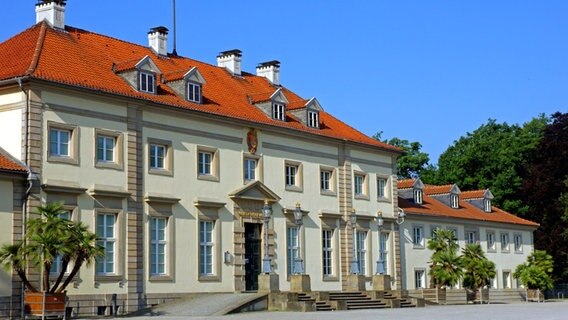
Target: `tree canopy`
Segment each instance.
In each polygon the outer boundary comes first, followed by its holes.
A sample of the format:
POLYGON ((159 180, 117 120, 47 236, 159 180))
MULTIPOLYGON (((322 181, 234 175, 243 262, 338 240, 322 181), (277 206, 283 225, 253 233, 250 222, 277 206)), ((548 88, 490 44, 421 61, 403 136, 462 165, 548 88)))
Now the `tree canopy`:
POLYGON ((402 149, 405 153, 398 158, 397 165, 397 175, 401 178, 410 178, 416 175, 421 175, 422 172, 428 170, 434 170, 433 166, 429 164, 429 155, 421 150, 422 146, 419 142, 413 142, 395 137, 388 140, 381 140, 382 136, 382 132, 379 132, 372 136, 377 140, 384 142, 402 149))
POLYGON ((551 277, 553 270, 553 261, 552 256, 541 250, 536 250, 527 258, 527 262, 518 266, 514 273, 514 277, 519 279, 519 281, 530 289, 538 289, 542 290, 551 289, 553 286, 553 281, 551 277))

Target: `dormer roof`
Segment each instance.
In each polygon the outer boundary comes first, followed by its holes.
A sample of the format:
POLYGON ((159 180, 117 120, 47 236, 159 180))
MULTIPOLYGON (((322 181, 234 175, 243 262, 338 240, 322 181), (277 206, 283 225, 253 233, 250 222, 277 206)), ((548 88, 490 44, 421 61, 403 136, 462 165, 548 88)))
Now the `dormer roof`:
POLYGON ((0 148, 0 172, 5 171, 5 172, 22 173, 27 173, 27 169, 25 167, 20 161, 13 157, 6 151, 4 149, 0 148))

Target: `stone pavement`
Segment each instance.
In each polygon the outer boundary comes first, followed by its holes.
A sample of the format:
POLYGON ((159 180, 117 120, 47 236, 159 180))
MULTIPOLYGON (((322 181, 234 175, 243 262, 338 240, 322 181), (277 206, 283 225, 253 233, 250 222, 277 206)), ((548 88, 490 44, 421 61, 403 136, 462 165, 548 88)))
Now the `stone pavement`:
MULTIPOLYGON (((385 319, 406 320, 426 319, 445 320, 475 320, 479 319, 488 320, 522 320, 526 319, 545 320, 568 320, 568 301, 565 302, 530 303, 508 304, 475 305, 441 306, 428 306, 424 308, 369 310, 325 312, 307 312, 303 313, 295 312, 251 312, 221 316, 201 317, 188 317, 193 320, 199 320, 203 319, 216 320, 253 320, 257 319, 284 320, 292 319, 297 320, 307 319, 312 320, 342 320, 346 319, 353 320, 374 319, 381 320, 385 319)), ((128 319, 163 320, 175 320, 188 319, 187 316, 160 316, 158 317, 134 317, 128 319)))

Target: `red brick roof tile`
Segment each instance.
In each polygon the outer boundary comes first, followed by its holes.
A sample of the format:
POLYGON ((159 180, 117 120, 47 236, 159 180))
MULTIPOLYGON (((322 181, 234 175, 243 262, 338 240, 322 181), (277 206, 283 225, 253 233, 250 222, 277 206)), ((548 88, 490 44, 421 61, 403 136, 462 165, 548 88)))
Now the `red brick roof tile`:
MULTIPOLYGON (((188 58, 177 56, 160 57, 148 47, 130 43, 110 37, 71 27, 66 27, 65 31, 53 29, 43 21, 0 44, 0 80, 28 75, 33 78, 149 101, 164 105, 267 125, 301 131, 316 135, 364 144, 402 154, 401 149, 373 139, 349 126, 325 112, 320 112, 321 129, 309 128, 291 117, 289 122, 273 120, 252 104, 250 100, 259 101, 257 97, 264 98, 273 94, 277 88, 264 78, 244 72, 240 77, 233 76, 223 68, 188 58), (163 74, 168 74, 188 70, 195 66, 207 81, 203 88, 203 104, 192 103, 177 95, 165 84, 159 82, 157 95, 139 92, 114 72, 117 68, 123 71, 132 68, 131 64, 140 60, 148 55, 163 74)), ((284 94, 289 101, 305 101, 305 99, 283 87, 284 94)))
POLYGON ((8 156, 1 153, 0 154, 0 171, 10 171, 23 173, 27 172, 26 168, 17 162, 13 159, 12 159, 8 156))

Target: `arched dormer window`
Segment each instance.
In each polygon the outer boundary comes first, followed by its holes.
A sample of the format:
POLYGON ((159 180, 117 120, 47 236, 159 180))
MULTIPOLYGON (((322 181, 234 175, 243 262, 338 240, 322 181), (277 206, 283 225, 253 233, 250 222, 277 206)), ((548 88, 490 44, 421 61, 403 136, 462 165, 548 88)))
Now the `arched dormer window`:
POLYGON ((483 201, 483 205, 485 213, 486 212, 491 212, 492 210, 491 200, 486 198, 483 201))
POLYGON ((413 200, 414 198, 414 203, 418 204, 422 204, 423 202, 423 191, 420 189, 414 189, 414 195, 413 200))
POLYGON ((450 197, 450 202, 451 208, 457 209, 458 207, 459 209, 459 195, 457 194, 451 194, 450 197))

